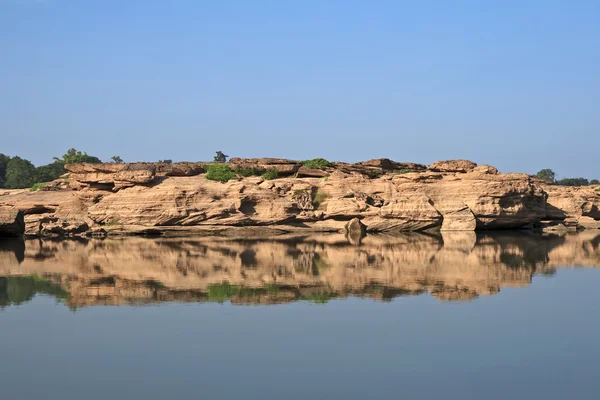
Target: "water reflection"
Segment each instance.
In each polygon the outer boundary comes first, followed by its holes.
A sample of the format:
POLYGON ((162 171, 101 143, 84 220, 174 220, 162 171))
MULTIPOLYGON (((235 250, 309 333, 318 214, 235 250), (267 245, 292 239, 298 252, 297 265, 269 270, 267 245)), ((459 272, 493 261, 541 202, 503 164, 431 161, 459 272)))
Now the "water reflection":
POLYGON ((536 235, 529 232, 476 234, 472 232, 437 235, 409 234, 398 236, 373 235, 366 237, 360 246, 351 245, 343 235, 291 236, 259 241, 218 238, 126 238, 56 241, 50 240, 0 241, 0 307, 17 305, 29 300, 37 293, 51 295, 73 308, 96 305, 146 304, 160 302, 230 302, 234 304, 274 304, 303 300, 324 303, 331 299, 357 296, 386 301, 399 296, 415 295, 428 292, 440 300, 467 301, 482 295, 496 294, 502 287, 527 287, 534 274, 553 275, 557 268, 572 266, 600 267, 600 232, 588 231, 563 235, 536 235))

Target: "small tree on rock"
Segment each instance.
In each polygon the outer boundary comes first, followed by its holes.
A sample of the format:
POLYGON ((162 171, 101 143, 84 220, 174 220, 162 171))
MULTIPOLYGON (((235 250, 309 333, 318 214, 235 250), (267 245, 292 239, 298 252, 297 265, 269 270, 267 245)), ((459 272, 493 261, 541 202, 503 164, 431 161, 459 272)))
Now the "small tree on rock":
POLYGON ((124 163, 123 159, 119 156, 112 156, 111 158, 111 162, 114 163, 124 163))
POLYGON ((217 151, 215 156, 214 157, 214 162, 219 162, 223 163, 227 162, 227 159, 229 156, 225 154, 221 151, 217 151))
POLYGON ((54 161, 55 160, 63 164, 89 163, 99 163, 103 162, 98 158, 93 156, 88 155, 86 152, 82 153, 74 148, 70 148, 61 158, 54 157, 54 161))
POLYGON ((535 175, 536 178, 548 181, 554 183, 556 177, 555 172, 551 169, 543 169, 538 172, 535 175))

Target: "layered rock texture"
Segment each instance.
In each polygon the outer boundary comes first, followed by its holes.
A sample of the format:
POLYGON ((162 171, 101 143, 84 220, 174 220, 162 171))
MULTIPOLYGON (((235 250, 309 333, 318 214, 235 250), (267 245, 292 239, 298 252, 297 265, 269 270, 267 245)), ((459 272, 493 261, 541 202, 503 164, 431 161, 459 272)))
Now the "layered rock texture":
POLYGON ((57 296, 70 306, 138 304, 172 301, 196 302, 209 301, 230 301, 236 304, 271 304, 302 300, 325 302, 330 299, 358 296, 387 300, 395 297, 428 293, 442 301, 469 301, 480 296, 497 294, 504 287, 527 287, 535 274, 552 275, 559 268, 576 267, 600 267, 600 231, 536 235, 532 231, 509 232, 443 232, 436 234, 405 233, 394 235, 367 235, 360 246, 352 245, 344 234, 284 235, 266 240, 231 239, 218 237, 170 238, 79 238, 75 240, 56 240, 48 239, 0 241, 0 307, 23 302, 40 292, 57 296))
POLYGON ((387 232, 432 230, 457 231, 527 228, 537 227, 552 230, 595 229, 600 227, 600 194, 597 187, 570 188, 550 185, 524 174, 501 174, 493 167, 464 160, 439 161, 430 166, 379 159, 352 164, 332 163, 313 169, 297 161, 273 158, 250 159, 234 158, 227 164, 238 176, 224 183, 206 179, 206 163, 75 164, 66 166, 69 175, 38 192, 20 191, 0 191, 0 206, 21 210, 25 215, 26 233, 32 235, 180 234, 191 233, 277 234, 300 231, 349 231, 355 239, 361 236, 358 232, 387 232), (266 171, 276 171, 277 179, 266 180, 260 175, 266 171), (356 218, 361 223, 348 230, 348 222, 356 218))

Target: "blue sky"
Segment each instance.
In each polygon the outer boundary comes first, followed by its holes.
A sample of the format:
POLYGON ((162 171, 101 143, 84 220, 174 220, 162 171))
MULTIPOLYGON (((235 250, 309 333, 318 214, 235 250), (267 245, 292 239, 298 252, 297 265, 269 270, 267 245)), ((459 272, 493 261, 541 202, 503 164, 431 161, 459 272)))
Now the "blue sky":
POLYGON ((178 160, 207 160, 219 149, 232 156, 277 156, 299 159, 322 157, 334 160, 355 161, 379 157, 426 163, 441 159, 464 158, 497 166, 502 171, 534 172, 542 168, 552 168, 561 176, 600 177, 600 1, 492 1, 302 1, 0 0, 0 152, 20 155, 42 165, 72 146, 105 159, 118 154, 127 161, 178 160))

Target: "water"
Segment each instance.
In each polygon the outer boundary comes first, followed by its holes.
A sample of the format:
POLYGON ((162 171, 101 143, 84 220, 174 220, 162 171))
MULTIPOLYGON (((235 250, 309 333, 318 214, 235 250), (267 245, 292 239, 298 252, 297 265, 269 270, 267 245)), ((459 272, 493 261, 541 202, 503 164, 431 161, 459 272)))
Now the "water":
POLYGON ((361 245, 350 245, 342 235, 281 238, 267 241, 231 240, 214 238, 160 239, 137 238, 69 241, 0 241, 0 386, 3 399, 162 399, 166 398, 355 399, 394 398, 419 399, 597 399, 600 392, 600 346, 598 342, 600 323, 600 264, 600 231, 541 237, 526 233, 378 236, 367 237, 361 245))

